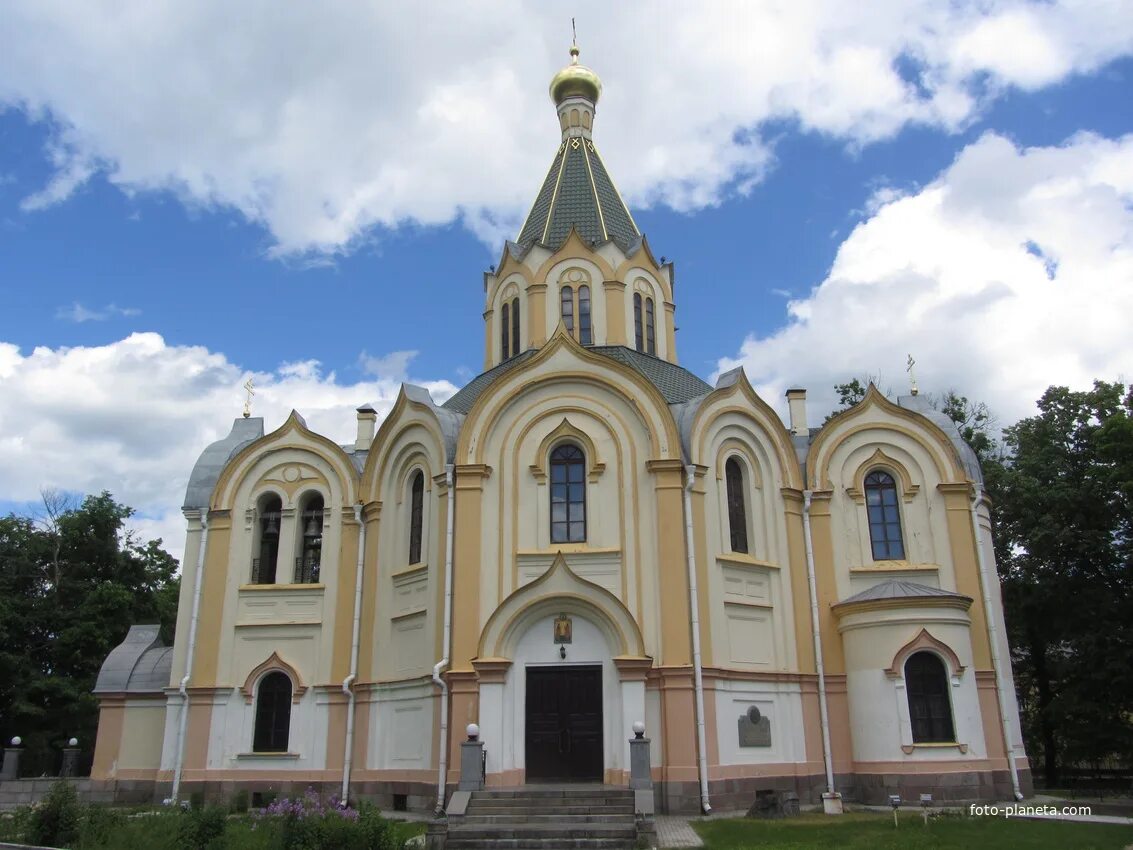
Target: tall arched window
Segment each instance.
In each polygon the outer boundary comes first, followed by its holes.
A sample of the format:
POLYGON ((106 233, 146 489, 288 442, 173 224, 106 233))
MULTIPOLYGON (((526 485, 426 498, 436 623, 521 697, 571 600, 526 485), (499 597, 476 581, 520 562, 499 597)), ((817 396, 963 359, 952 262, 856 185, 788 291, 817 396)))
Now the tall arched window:
POLYGON ((294 583, 299 584, 318 583, 320 578, 323 535, 324 501, 320 494, 313 494, 300 502, 303 506, 300 515, 300 555, 296 559, 294 578, 294 583))
POLYGON ((550 493, 551 543, 575 542, 585 542, 586 535, 585 455, 579 447, 570 443, 560 445, 552 451, 550 459, 551 477, 550 493))
POLYGON ((269 495, 260 500, 258 511, 258 542, 253 552, 251 584, 274 584, 276 580, 276 566, 279 552, 280 524, 282 505, 280 498, 274 495, 269 495))
POLYGON ((515 297, 511 303, 511 332, 512 336, 511 343, 511 350, 512 356, 518 355, 521 351, 520 342, 520 307, 519 298, 515 297))
POLYGON ((725 472, 731 552, 748 553, 747 517, 743 473, 740 463, 734 456, 726 461, 725 472))
POLYGON ((635 335, 635 347, 639 352, 644 350, 643 300, 640 293, 634 293, 633 300, 635 335))
POLYGON ((876 470, 866 476, 864 484, 873 558, 875 560, 900 560, 905 558, 901 528, 897 489, 893 477, 887 472, 876 470))
POLYGON ((904 669, 912 733, 914 743, 944 743, 956 741, 948 687, 948 674, 943 662, 936 654, 926 651, 919 651, 910 656, 904 669))
POLYGON ((507 360, 511 356, 510 341, 510 332, 511 328, 510 313, 510 304, 506 301, 501 308, 501 322, 500 326, 501 334, 501 360, 507 360))
POLYGON ((583 285, 578 288, 578 306, 579 342, 583 345, 590 345, 592 342, 590 290, 589 286, 583 285))
POLYGON ((574 307, 573 288, 569 286, 562 286, 560 295, 561 319, 567 331, 574 335, 574 307))
POLYGON ((268 673, 260 680, 257 691, 253 746, 253 752, 269 752, 276 753, 288 751, 290 719, 292 700, 292 684, 290 679, 285 673, 274 671, 268 673))
POLYGON ((652 298, 645 298, 645 333, 646 353, 652 355, 656 355, 655 334, 654 301, 652 298))
POLYGON ((409 564, 421 563, 424 482, 424 476, 422 471, 418 470, 413 475, 411 485, 411 497, 409 543, 409 564))

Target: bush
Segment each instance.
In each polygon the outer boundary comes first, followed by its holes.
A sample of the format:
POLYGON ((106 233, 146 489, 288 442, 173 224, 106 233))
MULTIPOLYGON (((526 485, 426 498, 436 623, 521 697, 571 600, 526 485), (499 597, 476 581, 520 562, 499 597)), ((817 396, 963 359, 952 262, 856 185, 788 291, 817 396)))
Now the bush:
POLYGON ((220 850, 226 846, 224 835, 227 823, 227 810, 219 806, 209 806, 199 809, 191 809, 183 814, 178 833, 178 847, 182 850, 220 850))
POLYGON ((230 807, 232 812, 238 814, 246 814, 249 809, 249 805, 250 795, 248 789, 241 789, 234 794, 232 798, 230 807))
POLYGON ((83 848, 94 848, 114 846, 115 835, 126 825, 126 817, 124 812, 107 807, 89 805, 82 808, 79 830, 80 836, 79 845, 83 848))
POLYGON ((364 803, 358 810, 342 805, 333 797, 327 804, 311 789, 301 798, 279 800, 256 814, 258 825, 279 823, 282 850, 397 850, 397 841, 390 822, 383 818, 375 807, 364 803))
POLYGON ((74 787, 66 780, 59 780, 51 788, 46 796, 38 806, 34 808, 28 825, 26 839, 33 844, 58 847, 70 845, 78 839, 81 811, 74 787))

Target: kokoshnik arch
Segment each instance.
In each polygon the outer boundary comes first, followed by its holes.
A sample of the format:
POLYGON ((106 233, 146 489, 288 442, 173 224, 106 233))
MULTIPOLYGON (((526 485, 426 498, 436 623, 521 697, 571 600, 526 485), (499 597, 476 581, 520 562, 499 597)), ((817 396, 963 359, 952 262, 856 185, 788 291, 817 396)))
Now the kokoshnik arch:
POLYGON ((658 810, 680 812, 747 805, 762 787, 796 791, 805 803, 830 793, 877 804, 893 793, 969 801, 1030 792, 978 460, 950 422, 915 395, 890 402, 871 387, 863 402, 819 428, 807 427, 804 390, 789 390, 786 425, 736 369, 711 386, 677 364, 675 266, 657 259, 622 201, 591 136, 601 81, 573 58, 551 81, 562 139, 522 230, 484 280, 484 372, 440 406, 421 388, 406 384, 379 428, 373 407, 359 407, 357 440, 343 447, 310 430, 297 412, 268 434, 261 418, 244 418, 200 456, 186 494, 187 538, 175 646, 161 646, 154 627, 136 627, 106 661, 97 684, 101 715, 93 775, 125 798, 254 790, 300 791, 311 785, 425 810, 454 786, 465 724, 480 724, 489 787, 554 779, 627 784, 631 725, 642 719, 649 735, 658 810))

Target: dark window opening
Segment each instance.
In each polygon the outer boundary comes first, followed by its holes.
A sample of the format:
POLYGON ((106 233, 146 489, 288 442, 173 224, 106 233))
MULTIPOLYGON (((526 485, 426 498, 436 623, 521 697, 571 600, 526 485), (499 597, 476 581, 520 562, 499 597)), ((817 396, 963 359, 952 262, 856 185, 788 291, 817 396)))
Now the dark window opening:
POLYGON ((586 535, 585 457, 581 449, 572 444, 562 444, 552 451, 550 460, 551 482, 551 543, 574 542, 585 542, 586 535))
POLYGON ((255 550, 258 554, 253 558, 251 584, 274 584, 276 580, 276 567, 279 549, 282 504, 279 496, 268 496, 260 503, 259 516, 259 542, 255 550))
POLYGON ((932 652, 922 651, 913 654, 905 663, 905 677, 913 739, 914 743, 950 743, 955 741, 954 728, 949 693, 949 678, 943 661, 932 652))
POLYGON ((873 557, 874 560, 900 560, 905 558, 902 537, 897 490, 893 477, 888 473, 878 470, 870 473, 866 476, 864 485, 873 557))
POLYGON ((509 331, 510 333, 510 307, 508 303, 504 303, 502 307, 501 326, 501 360, 507 360, 511 356, 509 331))
POLYGON ((645 299, 645 319, 646 353, 652 355, 656 355, 655 334, 654 303, 652 298, 645 299))
POLYGON ((573 289, 569 286, 565 286, 561 288, 560 299, 561 318, 566 330, 574 335, 574 308, 573 289))
POLYGON ((288 752, 292 690, 291 678, 281 672, 275 671, 267 674, 261 679, 257 689, 257 694, 253 748, 253 752, 288 752))
POLYGON ((512 356, 518 355, 521 351, 520 342, 520 315, 519 298, 517 297, 512 300, 511 307, 511 321, 512 325, 511 330, 512 335, 511 346, 511 350, 512 356))
POLYGON ((300 555, 296 560, 294 583, 299 584, 318 583, 320 579, 323 532, 324 504, 322 497, 316 494, 307 501, 300 517, 301 537, 300 555))
POLYGON ((747 521, 743 474, 739 461, 733 457, 728 459, 725 465, 725 472, 731 551, 741 553, 748 553, 747 521))
POLYGON ((643 316, 642 297, 640 293, 634 293, 633 300, 635 335, 635 347, 637 351, 644 351, 643 323, 643 316))
POLYGON ((583 345, 592 345, 591 316, 590 288, 584 285, 579 287, 578 296, 579 342, 583 345))
POLYGON ((409 564, 421 563, 424 478, 423 472, 417 470, 413 476, 411 486, 411 501, 409 547, 409 564))

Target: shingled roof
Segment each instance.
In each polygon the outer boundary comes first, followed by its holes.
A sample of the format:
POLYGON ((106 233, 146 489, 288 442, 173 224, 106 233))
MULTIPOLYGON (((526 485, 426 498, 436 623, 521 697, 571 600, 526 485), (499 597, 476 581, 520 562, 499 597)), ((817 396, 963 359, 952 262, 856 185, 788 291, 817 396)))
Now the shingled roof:
MULTIPOLYGON (((662 395, 669 404, 681 403, 710 392, 712 387, 694 374, 677 365, 623 346, 592 346, 589 350, 627 366, 645 377, 662 395)), ((504 362, 478 376, 443 404, 442 408, 464 414, 469 413, 480 395, 501 376, 522 364, 535 354, 535 349, 530 349, 504 362)))
POLYGON ((562 142, 516 242, 525 249, 536 243, 555 251, 563 244, 573 227, 586 242, 594 245, 613 240, 623 252, 629 254, 640 239, 641 235, 612 181, 591 139, 573 136, 562 142))

